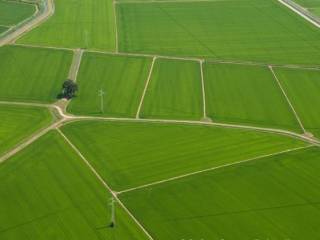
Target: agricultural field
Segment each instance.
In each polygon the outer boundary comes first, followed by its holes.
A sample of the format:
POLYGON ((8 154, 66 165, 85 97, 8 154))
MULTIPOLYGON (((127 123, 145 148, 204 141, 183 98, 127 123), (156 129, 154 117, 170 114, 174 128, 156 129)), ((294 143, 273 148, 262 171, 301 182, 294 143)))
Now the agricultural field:
POLYGON ((0 0, 0 26, 13 26, 32 16, 36 11, 36 6, 33 4, 29 4, 23 3, 16 1, 12 1, 0 0))
POLYGON ((147 89, 142 108, 141 117, 163 118, 168 119, 201 119, 202 115, 202 100, 200 66, 199 62, 187 61, 181 61, 162 59, 157 59, 155 62, 150 81, 147 89))
POLYGON ((204 68, 204 74, 206 94, 207 112, 208 116, 215 121, 224 122, 237 123, 286 129, 301 132, 298 123, 272 73, 267 67, 223 64, 206 64, 204 68))
POLYGON ((43 49, 37 48, 31 48, 16 46, 6 46, 1 48, 0 49, 1 60, 0 63, 0 100, 5 101, 17 101, 40 102, 53 102, 57 100, 57 96, 60 92, 62 83, 67 77, 72 58, 72 53, 68 51, 43 49))
POLYGON ((134 117, 137 111, 140 100, 147 78, 148 73, 151 63, 151 58, 119 56, 93 53, 86 53, 83 57, 77 80, 80 89, 77 98, 71 101, 68 109, 71 113, 83 115, 99 115, 127 117, 134 117), (104 104, 104 111, 101 113, 99 90, 105 91, 104 104))
POLYGON ((147 239, 139 230, 133 222, 119 206, 116 210, 119 227, 113 229, 108 227, 107 223, 110 212, 106 211, 105 206, 111 196, 88 168, 79 156, 66 144, 64 140, 55 130, 42 137, 36 142, 0 166, 0 199, 1 211, 0 220, 1 226, 0 239, 116 239, 147 239))
POLYGON ((66 135, 92 164, 108 183, 117 190, 121 190, 172 177, 251 158, 266 154, 270 154, 292 148, 304 146, 306 143, 282 136, 243 130, 227 129, 204 126, 194 126, 130 123, 107 123, 99 121, 82 121, 65 125, 62 130, 66 135))
MULTIPOLYGON (((279 0, 31 0, 0 0, 0 240, 30 239, 35 240, 89 240, 311 240, 319 238, 320 210, 320 29, 301 9, 298 13, 279 0)), ((319 0, 295 0, 315 14, 319 6, 319 0)))
POLYGON ((320 169, 320 152, 318 148, 311 148, 262 159, 236 167, 231 167, 166 183, 124 193, 121 198, 157 239, 235 239, 317 239, 320 233, 318 226, 318 220, 320 216, 319 203, 320 194, 318 190, 320 186, 320 178, 318 173, 320 169))
POLYGON ((279 3, 275 0, 268 1, 264 0, 230 0, 226 1, 198 2, 153 3, 149 4, 145 3, 118 3, 117 8, 119 27, 120 48, 122 51, 191 56, 202 56, 207 58, 275 63, 288 64, 320 64, 320 33, 318 29, 279 3))
POLYGON ((33 44, 37 45, 76 48, 80 48, 101 49, 111 51, 115 50, 116 46, 115 31, 115 18, 113 5, 111 0, 76 0, 78 1, 70 0, 55 0, 55 13, 49 20, 39 27, 34 29, 28 34, 22 37, 18 42, 19 43, 33 44))
POLYGON ((320 88, 320 71, 310 70, 301 70, 287 69, 277 68, 276 71, 282 84, 291 100, 291 101, 299 115, 305 128, 310 132, 320 138, 320 98, 319 94, 320 88))
POLYGON ((38 130, 50 124, 53 120, 53 115, 45 108, 25 106, 14 106, 10 105, 0 104, 0 157, 5 152, 38 130))

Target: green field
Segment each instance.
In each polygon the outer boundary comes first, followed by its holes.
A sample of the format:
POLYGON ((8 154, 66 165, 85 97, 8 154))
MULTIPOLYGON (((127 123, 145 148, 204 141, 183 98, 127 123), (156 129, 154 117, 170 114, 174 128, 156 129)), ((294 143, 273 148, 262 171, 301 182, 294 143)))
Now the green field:
POLYGON ((117 227, 113 228, 108 227, 110 216, 110 207, 108 203, 110 195, 85 164, 56 132, 51 132, 42 137, 35 143, 16 155, 0 166, 0 239, 4 240, 25 239, 42 239, 46 240, 63 239, 73 240, 118 239, 146 239, 126 213, 117 205, 116 210, 117 227))
POLYGON ((0 104, 0 156, 5 152, 9 150, 36 131, 48 125, 53 121, 53 117, 49 110, 45 108, 31 107, 10 105, 6 105, 0 104))
POLYGON ((287 93, 289 98, 302 121, 305 128, 316 136, 320 138, 320 94, 319 96, 320 88, 320 71, 304 70, 285 69, 279 68, 274 69, 284 88, 287 93))
POLYGON ((77 81, 79 85, 79 92, 74 100, 72 100, 68 108, 71 113, 86 115, 101 115, 127 117, 134 117, 137 111, 141 96, 144 88, 151 63, 151 59, 147 58, 136 57, 116 56, 92 53, 86 53, 83 57, 77 81), (104 113, 101 112, 100 104, 101 100, 98 93, 101 88, 105 92, 104 99, 104 113))
POLYGON ((74 48, 79 48, 102 49, 111 51, 115 50, 116 45, 115 38, 115 18, 112 0, 75 0, 55 0, 55 14, 50 19, 40 26, 21 38, 18 42, 23 43, 51 46, 67 47, 74 48))
POLYGON ((120 45, 121 51, 152 53, 176 55, 202 56, 210 58, 278 63, 313 64, 320 64, 320 31, 314 26, 275 0, 230 0, 224 1, 181 3, 122 3, 117 5, 120 45))
POLYGON ((320 235, 319 225, 320 211, 319 204, 320 194, 319 190, 320 184, 320 152, 318 147, 266 158, 262 160, 222 169, 162 184, 131 192, 119 196, 156 239, 174 240, 179 239, 208 239, 212 240, 231 239, 289 239, 293 240, 308 239, 317 239, 320 235))
POLYGON ((305 144, 294 139, 272 134, 241 130, 219 128, 202 126, 171 125, 139 123, 112 123, 96 121, 82 121, 65 125, 62 130, 114 189, 119 190, 196 171, 254 157, 304 145, 305 144))
POLYGON ((198 120, 203 116, 202 109, 202 98, 201 85, 200 66, 199 62, 170 60, 166 59, 157 59, 155 63, 149 85, 144 99, 141 116, 144 117, 158 118, 173 119, 194 119, 198 120))
POLYGON ((56 101, 58 95, 61 91, 61 87, 63 82, 67 77, 72 58, 72 52, 57 50, 52 50, 36 48, 29 48, 13 46, 7 46, 0 48, 0 54, 1 58, 0 65, 0 100, 28 101, 39 102, 51 102, 56 101))
POLYGON ((271 72, 267 67, 250 66, 226 64, 204 64, 204 73, 206 96, 207 115, 215 121, 234 123, 240 123, 244 124, 293 130, 297 132, 301 132, 298 123, 285 98, 271 72))
POLYGON ((0 34, 8 30, 9 28, 8 27, 0 26, 0 34))
POLYGON ((36 9, 35 5, 31 4, 20 3, 15 1, 10 2, 8 1, 0 0, 0 25, 15 25, 27 18, 32 16, 35 13, 36 9))

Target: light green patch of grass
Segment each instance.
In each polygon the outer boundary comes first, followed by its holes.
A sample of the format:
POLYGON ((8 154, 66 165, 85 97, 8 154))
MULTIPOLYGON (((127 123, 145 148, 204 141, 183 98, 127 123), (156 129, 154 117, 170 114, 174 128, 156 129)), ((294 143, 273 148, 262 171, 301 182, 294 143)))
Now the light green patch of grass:
POLYGON ((92 53, 86 53, 83 57, 77 80, 79 87, 79 91, 76 98, 72 100, 68 108, 71 113, 89 115, 101 115, 127 117, 134 117, 137 111, 140 100, 147 78, 148 73, 151 63, 151 59, 147 58, 136 57, 116 56, 92 53), (103 97, 104 101, 104 113, 101 112, 101 98, 99 95, 99 90, 102 90, 106 93, 103 97))
POLYGON ((3 25, 15 25, 27 18, 32 16, 36 10, 36 9, 35 5, 15 2, 1 1, 0 2, 0 24, 3 25))
POLYGON ((48 125, 53 121, 53 117, 49 110, 45 108, 8 105, 0 104, 0 156, 5 152, 9 150, 36 131, 48 125))
POLYGON ((207 115, 215 121, 233 123, 238 123, 250 125, 287 129, 301 132, 298 123, 285 98, 271 72, 267 67, 250 66, 226 64, 205 64, 204 73, 206 96, 207 115))
POLYGON ((154 238, 170 240, 183 239, 208 239, 212 240, 231 239, 317 239, 320 234, 319 226, 320 222, 320 210, 319 205, 320 194, 319 190, 320 184, 320 152, 318 148, 311 148, 266 158, 265 159, 201 174, 122 194, 120 197, 141 223, 153 234, 154 238))
POLYGON ((0 100, 28 101, 37 102, 52 102, 56 100, 58 95, 61 91, 63 81, 67 78, 72 59, 72 53, 67 51, 35 48, 31 48, 14 46, 7 46, 0 48, 0 54, 1 58, 0 65, 0 100))
POLYGON ((43 240, 66 239, 70 240, 127 239, 147 239, 120 206, 116 203, 116 225, 113 229, 109 227, 111 210, 108 204, 111 196, 82 160, 67 144, 58 133, 52 131, 41 138, 16 155, 0 165, 0 238, 4 240, 23 239, 43 240))
POLYGON ((49 46, 54 46, 74 48, 102 49, 112 51, 116 49, 115 32, 115 21, 113 4, 112 0, 60 0, 55 0, 55 14, 43 24, 21 38, 18 42, 23 43, 42 45, 49 46))
POLYGON ((154 53, 166 55, 202 56, 207 58, 265 62, 271 63, 320 64, 320 32, 317 28, 277 1, 273 0, 246 0, 242 1, 233 0, 229 1, 198 2, 186 3, 160 3, 144 4, 130 3, 117 5, 120 50, 126 52, 154 53))
POLYGON ((113 123, 101 121, 82 121, 65 125, 62 130, 108 183, 116 190, 120 190, 192 172, 239 161, 262 155, 281 151, 290 148, 302 146, 306 143, 283 136, 259 132, 203 126, 173 125, 138 123, 113 123))
POLYGON ((157 59, 155 63, 150 81, 144 100, 141 116, 144 117, 158 118, 173 119, 194 119, 199 120, 202 115, 202 95, 201 88, 200 65, 198 62, 188 61, 182 61, 163 59, 157 59))
POLYGON ((320 71, 306 70, 287 69, 279 68, 275 68, 276 73, 284 89, 287 93, 289 98, 302 121, 303 124, 306 129, 320 138, 320 94, 319 96, 320 88, 320 71))

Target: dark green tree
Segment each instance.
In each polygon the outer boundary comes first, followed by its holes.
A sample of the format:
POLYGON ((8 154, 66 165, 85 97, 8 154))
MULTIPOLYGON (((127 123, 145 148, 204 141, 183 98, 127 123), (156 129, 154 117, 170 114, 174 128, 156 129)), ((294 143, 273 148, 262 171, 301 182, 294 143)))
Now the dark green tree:
POLYGON ((64 98, 69 99, 73 98, 78 90, 78 85, 72 80, 69 79, 65 81, 64 82, 62 86, 62 90, 61 97, 64 98))

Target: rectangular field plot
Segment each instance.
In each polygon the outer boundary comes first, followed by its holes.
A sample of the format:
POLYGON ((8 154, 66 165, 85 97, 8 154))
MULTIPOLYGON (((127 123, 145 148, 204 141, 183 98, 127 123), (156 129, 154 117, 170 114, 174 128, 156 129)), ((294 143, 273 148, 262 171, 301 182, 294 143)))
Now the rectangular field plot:
POLYGON ((117 3, 119 37, 121 50, 127 52, 135 52, 156 53, 170 55, 203 56, 208 58, 279 63, 320 64, 320 31, 314 26, 298 15, 275 0, 266 1, 262 0, 229 0, 227 1, 168 3, 117 3))
POLYGON ((67 144, 57 132, 50 132, 7 161, 0 165, 0 180, 0 239, 27 239, 48 240, 63 239, 78 240, 119 239, 147 239, 123 210, 116 204, 116 214, 117 226, 113 228, 108 227, 111 212, 108 203, 111 196, 82 160, 67 144))
POLYGON ((320 71, 306 70, 299 70, 289 69, 275 68, 276 73, 282 85, 294 107, 297 113, 301 119, 303 124, 306 129, 318 137, 320 137, 320 75, 320 71))
POLYGON ((320 214, 319 205, 320 194, 319 190, 320 184, 320 152, 318 148, 312 148, 271 157, 237 166, 222 169, 149 187, 120 195, 120 197, 137 218, 153 235, 155 239, 175 240, 180 239, 208 239, 213 240, 234 239, 317 239, 320 235, 319 224, 320 214))
POLYGON ((63 81, 67 78, 69 68, 71 64, 72 57, 72 53, 67 51, 35 48, 29 48, 13 46, 8 46, 0 48, 0 54, 1 58, 0 65, 0 100, 30 101, 39 102, 52 102, 56 100, 57 96, 61 91, 63 81))
POLYGON ((284 150, 305 145, 301 142, 287 137, 259 132, 201 126, 151 124, 143 123, 114 123, 99 121, 84 121, 65 125, 62 129, 67 136, 91 163, 107 182, 116 190, 120 190, 196 171, 218 166, 284 150))
POLYGON ((147 58, 137 57, 115 56, 102 54, 90 53, 86 53, 83 57, 77 81, 79 85, 79 92, 77 97, 73 100, 71 102, 68 109, 71 113, 89 115, 101 115, 127 117, 134 117, 136 114, 146 81, 151 63, 151 59, 147 58), (104 113, 101 112, 101 99, 99 95, 99 90, 103 90, 105 92, 104 99, 104 113))
POLYGON ((5 152, 9 150, 36 131, 48 125, 53 121, 53 117, 49 110, 45 108, 8 105, 0 104, 0 157, 5 152))
POLYGON ((36 9, 35 5, 31 4, 21 3, 14 1, 8 2, 10 1, 4 1, 0 0, 0 25, 15 25, 27 18, 32 16, 35 13, 36 9))
POLYGON ((172 119, 194 119, 199 120, 202 116, 202 100, 201 83, 200 66, 199 62, 170 60, 166 59, 157 59, 155 63, 149 85, 144 99, 141 116, 144 117, 172 119))
POLYGON ((288 129, 300 132, 302 131, 299 127, 298 123, 285 98, 271 72, 267 67, 248 66, 227 64, 204 64, 204 73, 206 96, 207 115, 215 121, 234 123, 239 123, 252 125, 288 129))
POLYGON ((40 45, 76 48, 102 49, 112 51, 116 49, 115 24, 115 18, 112 0, 78 0, 74 1, 70 0, 55 0, 55 14, 48 19, 47 21, 24 36, 16 42, 40 45))

